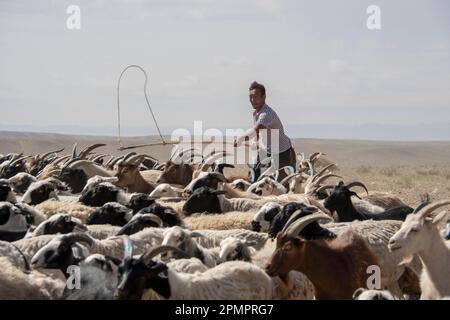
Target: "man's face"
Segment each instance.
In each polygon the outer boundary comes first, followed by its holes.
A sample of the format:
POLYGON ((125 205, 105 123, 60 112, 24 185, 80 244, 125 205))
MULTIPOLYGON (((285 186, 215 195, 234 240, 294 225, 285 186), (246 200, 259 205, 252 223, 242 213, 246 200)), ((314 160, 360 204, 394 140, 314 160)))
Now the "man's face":
POLYGON ((249 91, 249 99, 254 109, 259 110, 265 103, 265 95, 262 95, 260 91, 261 90, 255 89, 249 91))

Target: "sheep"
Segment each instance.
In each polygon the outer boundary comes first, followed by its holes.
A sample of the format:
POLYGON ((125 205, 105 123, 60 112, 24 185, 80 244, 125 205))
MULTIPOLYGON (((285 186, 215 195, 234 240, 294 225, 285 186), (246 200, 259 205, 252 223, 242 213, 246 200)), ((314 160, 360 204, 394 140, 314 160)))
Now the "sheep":
POLYGON ((385 290, 370 290, 363 288, 358 288, 354 293, 352 298, 355 300, 397 300, 389 291, 385 290))
POLYGON ((183 190, 176 188, 172 187, 171 185, 166 183, 163 183, 159 185, 150 193, 150 197, 181 197, 183 190))
POLYGON ((200 212, 220 213, 234 211, 245 211, 258 210, 265 204, 270 201, 277 202, 281 204, 285 204, 291 202, 308 202, 316 206, 322 211, 326 213, 329 213, 328 209, 324 208, 318 201, 306 195, 298 194, 285 194, 277 196, 269 196, 256 199, 244 199, 240 198, 236 199, 228 199, 222 196, 228 192, 224 190, 214 190, 208 187, 201 187, 194 191, 182 205, 182 211, 187 215, 200 212))
POLYGON ((41 203, 51 198, 58 200, 57 190, 67 190, 67 186, 56 178, 46 178, 48 179, 38 181, 31 184, 27 190, 22 197, 22 201, 30 205, 36 205, 41 203))
POLYGON ((221 241, 220 245, 219 260, 220 262, 238 260, 243 261, 252 262, 252 255, 255 254, 256 250, 250 246, 256 243, 249 243, 240 239, 232 237, 228 237, 221 241))
POLYGON ((71 290, 67 287, 65 288, 62 298, 66 300, 110 300, 114 299, 114 294, 118 279, 118 267, 121 261, 116 259, 99 254, 93 254, 88 256, 85 260, 80 263, 80 288, 71 290))
POLYGON ((95 209, 88 217, 86 221, 86 225, 99 224, 108 224, 122 227, 129 222, 132 217, 132 210, 118 203, 114 202, 109 202, 100 207, 95 209))
POLYGON ((155 203, 155 201, 154 197, 152 197, 146 194, 140 193, 134 193, 130 195, 128 203, 124 204, 129 208, 132 209, 134 214, 138 212, 143 209, 148 207, 155 203))
POLYGON ((92 237, 100 240, 108 238, 117 235, 117 234, 121 229, 121 227, 117 226, 108 225, 102 224, 99 225, 89 225, 88 224, 86 233, 92 237))
POLYGON ((37 181, 37 179, 32 175, 28 173, 24 172, 21 172, 8 179, 8 181, 14 192, 18 194, 24 194, 28 188, 32 183, 37 181))
POLYGON ((264 232, 268 231, 272 220, 282 210, 283 206, 276 202, 268 202, 263 205, 259 211, 255 215, 251 223, 252 229, 254 231, 259 232, 263 231, 264 232))
POLYGON ((3 178, 8 179, 16 175, 17 173, 26 171, 26 168, 24 160, 25 160, 31 157, 31 156, 23 156, 16 158, 15 157, 10 160, 6 161, 0 164, 0 178, 3 178))
POLYGON ((61 234, 70 233, 76 231, 87 231, 87 229, 80 220, 68 214, 56 214, 41 223, 31 232, 26 235, 26 237, 32 237, 47 234, 52 234, 63 233, 61 234))
POLYGON ((123 190, 116 186, 108 182, 100 182, 102 183, 92 184, 87 188, 83 190, 80 196, 79 201, 84 204, 90 206, 99 207, 109 202, 117 202, 124 205, 128 203, 130 195, 126 194, 123 190))
POLYGON ((61 199, 58 201, 53 200, 55 199, 50 199, 34 207, 41 215, 45 217, 49 217, 55 214, 60 213, 67 213, 79 219, 84 223, 85 223, 90 214, 96 209, 75 201, 71 199, 61 199))
MULTIPOLYGON (((174 226, 164 231, 164 238, 161 245, 167 245, 172 246, 181 250, 190 257, 196 257, 202 261, 207 267, 213 267, 217 264, 218 256, 213 252, 205 248, 193 240, 194 237, 204 236, 203 235, 194 231, 194 232, 184 229, 178 226, 174 226)), ((166 260, 172 256, 166 252, 162 255, 162 259, 166 260)))
MULTIPOLYGON (((44 235, 32 238, 23 239, 13 243, 24 253, 27 258, 31 258, 37 261, 46 261, 45 256, 46 252, 51 252, 52 255, 64 256, 68 256, 72 254, 71 246, 81 241, 90 254, 97 253, 119 259, 123 259, 124 255, 125 240, 130 239, 132 244, 134 254, 141 254, 150 248, 160 244, 163 239, 163 229, 157 228, 147 228, 128 237, 127 235, 109 237, 101 240, 93 238, 86 233, 72 233, 54 236, 55 235, 44 235), (60 249, 59 254, 55 248, 60 249), (61 248, 67 250, 60 250, 61 248)), ((56 261, 63 258, 51 258, 56 261)), ((84 252, 84 248, 80 251, 84 252)))
POLYGON ((43 214, 38 210, 34 207, 22 202, 19 202, 14 204, 20 211, 21 209, 22 214, 25 215, 27 222, 30 225, 38 225, 47 219, 47 216, 43 214))
POLYGON ((191 230, 202 229, 226 230, 231 229, 246 229, 251 230, 251 225, 252 219, 256 212, 252 210, 245 212, 237 211, 233 211, 218 215, 213 215, 206 213, 199 213, 188 216, 183 219, 184 225, 191 230))
POLYGON ((16 203, 17 201, 16 196, 7 182, 3 184, 0 181, 0 201, 6 201, 12 203, 16 203))
POLYGON ((156 248, 137 259, 125 260, 121 265, 120 269, 121 276, 115 295, 119 299, 141 299, 144 288, 151 288, 166 299, 189 299, 194 300, 217 299, 244 299, 248 300, 255 299, 271 299, 273 295, 273 283, 270 277, 261 269, 247 262, 237 261, 226 262, 208 270, 202 273, 179 273, 173 270, 163 263, 151 259, 160 252, 160 248, 156 248))
POLYGON ((439 208, 450 204, 450 200, 442 200, 430 204, 424 207, 415 214, 409 215, 403 223, 401 227, 391 238, 389 242, 389 251, 398 253, 405 257, 417 254, 423 264, 423 269, 420 284, 422 292, 421 299, 437 299, 450 295, 450 280, 448 276, 448 266, 450 262, 450 245, 443 240, 436 225, 445 217, 447 212, 445 211, 434 215, 434 211, 439 208))
POLYGON ((26 272, 31 270, 31 267, 29 261, 23 252, 15 245, 13 243, 4 241, 0 241, 0 257, 4 257, 10 260, 10 262, 18 268, 26 272))
POLYGON ((364 239, 350 230, 342 234, 332 241, 318 240, 302 240, 296 237, 304 227, 313 221, 322 220, 332 220, 329 216, 322 214, 314 214, 300 219, 289 225, 277 237, 277 244, 276 249, 266 267, 266 271, 270 276, 285 275, 291 270, 297 270, 305 274, 312 282, 314 286, 316 299, 351 299, 355 290, 366 285, 367 277, 367 267, 374 265, 378 265, 378 261, 367 245, 364 239), (340 282, 335 281, 335 274, 340 276, 340 282))
POLYGON ((271 178, 267 177, 264 178, 252 184, 247 190, 247 192, 251 192, 261 196, 275 195, 279 195, 284 194, 288 192, 287 188, 285 187, 279 182, 271 178))
POLYGON ((346 185, 341 181, 334 187, 330 196, 325 199, 324 206, 331 211, 336 211, 337 221, 342 222, 346 222, 356 220, 364 220, 368 219, 381 220, 404 220, 407 215, 413 212, 412 208, 405 205, 393 208, 376 213, 369 212, 365 213, 357 211, 351 200, 351 196, 358 195, 354 192, 350 191, 350 188, 354 186, 359 186, 364 187, 367 193, 367 189, 361 182, 353 182, 346 185))
POLYGON ((251 185, 251 183, 244 179, 237 179, 233 181, 230 184, 236 188, 242 191, 247 191, 248 189, 251 185))
POLYGON ((24 237, 28 229, 28 225, 25 216, 20 209, 15 206, 15 205, 8 202, 0 202, 0 240, 5 241, 14 241, 20 239, 24 237))
POLYGON ((60 298, 65 287, 66 283, 60 279, 55 279, 48 276, 37 271, 33 271, 25 273, 20 270, 5 257, 0 257, 0 300, 43 300, 56 299, 60 298))

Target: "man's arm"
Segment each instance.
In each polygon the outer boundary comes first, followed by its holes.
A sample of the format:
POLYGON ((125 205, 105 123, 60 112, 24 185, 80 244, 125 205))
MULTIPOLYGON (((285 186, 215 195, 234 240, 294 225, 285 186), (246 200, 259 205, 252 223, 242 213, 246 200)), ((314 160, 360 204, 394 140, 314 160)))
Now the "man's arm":
POLYGON ((246 131, 242 136, 238 137, 238 139, 235 139, 234 143, 234 147, 236 147, 240 146, 243 141, 248 141, 252 136, 256 135, 257 138, 259 135, 259 130, 264 129, 265 129, 265 126, 260 123, 257 123, 254 127, 246 131))

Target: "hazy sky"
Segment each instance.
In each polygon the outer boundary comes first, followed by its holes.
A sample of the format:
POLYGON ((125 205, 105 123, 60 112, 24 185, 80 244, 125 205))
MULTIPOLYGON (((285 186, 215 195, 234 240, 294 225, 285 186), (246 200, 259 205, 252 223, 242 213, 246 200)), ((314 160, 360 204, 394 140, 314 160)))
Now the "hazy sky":
MULTIPOLYGON (((254 79, 266 85, 269 105, 277 111, 291 136, 315 136, 340 137, 339 129, 365 128, 365 138, 379 138, 379 127, 387 138, 398 138, 399 131, 410 128, 405 138, 428 138, 424 128, 430 128, 430 124, 439 123, 441 130, 437 138, 450 140, 450 1, 446 0, 349 0, 345 1, 325 0, 298 1, 294 0, 125 0, 44 1, 0 0, 0 129, 14 129, 90 133, 114 133, 117 125, 116 94, 117 79, 124 67, 130 64, 141 64, 149 74, 149 98, 154 111, 165 134, 178 127, 192 128, 194 120, 203 120, 205 127, 248 127, 252 122, 251 107, 248 101, 248 86, 254 79), (66 28, 67 7, 73 4, 81 7, 81 30, 70 30, 66 28), (366 9, 373 3, 381 8, 381 30, 368 30, 366 9)), ((124 129, 125 134, 154 132, 154 126, 146 107, 142 89, 144 76, 132 69, 123 77, 121 97, 123 127, 145 128, 141 130, 124 129)))

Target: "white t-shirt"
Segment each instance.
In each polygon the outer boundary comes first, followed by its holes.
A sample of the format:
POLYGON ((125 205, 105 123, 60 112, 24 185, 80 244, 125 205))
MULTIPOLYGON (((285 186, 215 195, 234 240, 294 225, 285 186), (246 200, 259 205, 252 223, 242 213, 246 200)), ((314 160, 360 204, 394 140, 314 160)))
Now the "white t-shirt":
POLYGON ((261 130, 259 131, 261 146, 264 149, 269 153, 273 154, 272 153, 276 154, 281 153, 291 148, 292 144, 289 138, 285 133, 281 121, 275 111, 266 104, 260 109, 259 113, 255 111, 253 113, 254 124, 260 124, 264 126, 267 130, 261 130))

